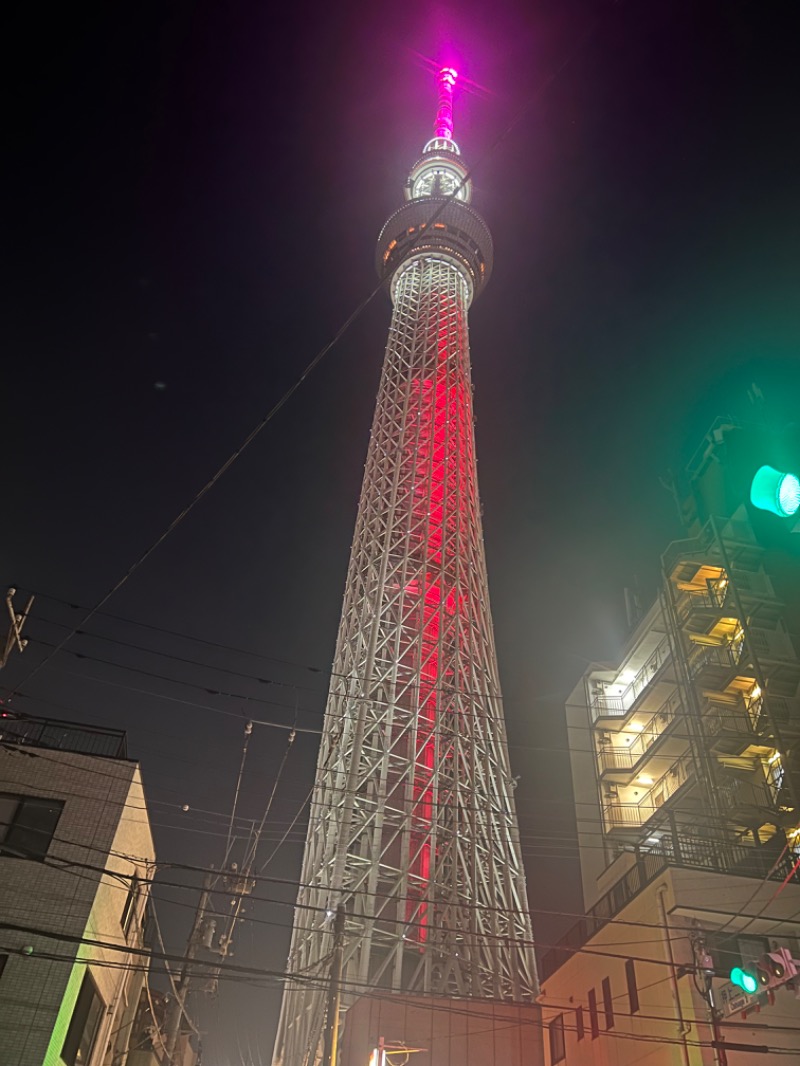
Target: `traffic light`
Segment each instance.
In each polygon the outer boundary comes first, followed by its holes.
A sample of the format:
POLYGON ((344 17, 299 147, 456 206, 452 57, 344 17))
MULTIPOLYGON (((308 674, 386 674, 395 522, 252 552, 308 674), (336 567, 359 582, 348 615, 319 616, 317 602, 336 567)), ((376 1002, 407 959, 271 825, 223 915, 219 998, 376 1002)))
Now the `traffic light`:
POLYGON ((782 472, 765 464, 759 468, 753 477, 750 488, 750 502, 757 508, 771 513, 783 518, 795 516, 800 509, 800 478, 796 473, 782 472))
POLYGON ((730 971, 730 982, 749 994, 753 994, 758 990, 759 982, 757 977, 754 973, 737 966, 730 971))
POLYGON ((783 985, 800 973, 800 964, 793 959, 790 949, 781 948, 762 955, 756 965, 756 971, 759 984, 762 990, 772 989, 783 985))

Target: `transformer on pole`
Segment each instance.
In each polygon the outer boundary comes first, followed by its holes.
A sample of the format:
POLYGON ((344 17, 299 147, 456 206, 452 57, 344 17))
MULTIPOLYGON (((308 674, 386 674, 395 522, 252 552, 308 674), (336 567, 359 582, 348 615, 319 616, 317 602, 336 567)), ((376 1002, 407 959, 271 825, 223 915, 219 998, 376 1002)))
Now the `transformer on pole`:
POLYGON ((492 240, 485 223, 470 205, 472 185, 452 134, 452 95, 457 73, 446 67, 437 77, 439 96, 434 133, 408 178, 405 203, 387 222, 378 240, 377 268, 387 282, 393 309, 356 524, 318 764, 288 966, 297 979, 286 984, 274 1060, 284 1066, 312 1066, 319 1061, 336 911, 346 906, 341 989, 343 1011, 362 994, 383 990, 423 995, 469 997, 530 1003, 536 995, 535 965, 491 619, 476 468, 467 311, 492 272, 492 240))

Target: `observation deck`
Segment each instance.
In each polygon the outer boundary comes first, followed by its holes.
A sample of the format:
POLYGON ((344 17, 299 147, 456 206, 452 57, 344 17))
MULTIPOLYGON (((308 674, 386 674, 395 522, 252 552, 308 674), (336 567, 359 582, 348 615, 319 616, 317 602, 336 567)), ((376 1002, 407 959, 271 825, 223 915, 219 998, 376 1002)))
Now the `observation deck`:
POLYGON ((379 275, 391 286, 392 279, 402 264, 412 258, 433 253, 450 259, 465 270, 474 297, 478 295, 490 277, 493 261, 493 242, 487 226, 479 214, 467 204, 455 198, 425 196, 410 201, 397 210, 386 222, 378 239, 376 254, 376 268, 379 275))

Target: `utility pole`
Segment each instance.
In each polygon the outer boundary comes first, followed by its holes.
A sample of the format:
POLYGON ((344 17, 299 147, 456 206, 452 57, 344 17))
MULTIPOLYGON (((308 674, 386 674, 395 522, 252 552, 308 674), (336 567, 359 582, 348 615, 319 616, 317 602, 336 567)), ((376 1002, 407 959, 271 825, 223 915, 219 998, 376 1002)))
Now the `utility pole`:
POLYGON ((205 876, 185 954, 185 958, 179 978, 175 985, 174 999, 165 1024, 165 1048, 169 1066, 175 1066, 175 1052, 181 1029, 181 1020, 184 1014, 188 994, 192 978, 191 963, 195 956, 198 947, 205 946, 204 925, 214 879, 219 875, 215 872, 209 871, 205 876))
POLYGON ((6 665, 15 645, 19 652, 23 652, 29 641, 21 636, 23 627, 29 615, 35 597, 31 595, 22 613, 17 613, 13 601, 17 591, 13 586, 7 589, 6 602, 10 622, 0 660, 0 670, 6 665))
POLYGON ((345 906, 340 903, 337 908, 334 924, 334 943, 330 974, 326 1014, 326 1025, 324 1036, 322 1066, 337 1066, 340 1005, 341 1001, 341 986, 343 967, 345 916, 345 906))

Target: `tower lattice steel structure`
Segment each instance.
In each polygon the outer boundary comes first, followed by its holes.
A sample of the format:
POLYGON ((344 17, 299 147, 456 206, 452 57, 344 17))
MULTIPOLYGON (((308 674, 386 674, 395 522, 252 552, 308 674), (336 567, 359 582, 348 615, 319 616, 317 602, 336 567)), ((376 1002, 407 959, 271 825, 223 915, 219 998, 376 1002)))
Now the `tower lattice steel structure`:
POLYGON ((491 620, 476 470, 467 310, 492 271, 492 241, 485 223, 471 207, 471 184, 452 134, 453 70, 438 74, 439 102, 434 134, 408 178, 405 203, 387 222, 378 240, 377 267, 388 284, 394 306, 360 500, 318 764, 288 967, 297 977, 285 990, 274 1059, 285 1066, 312 1066, 319 1054, 335 909, 343 903, 347 911, 344 956, 344 1005, 374 989, 530 1002, 536 991, 535 966, 491 620))

